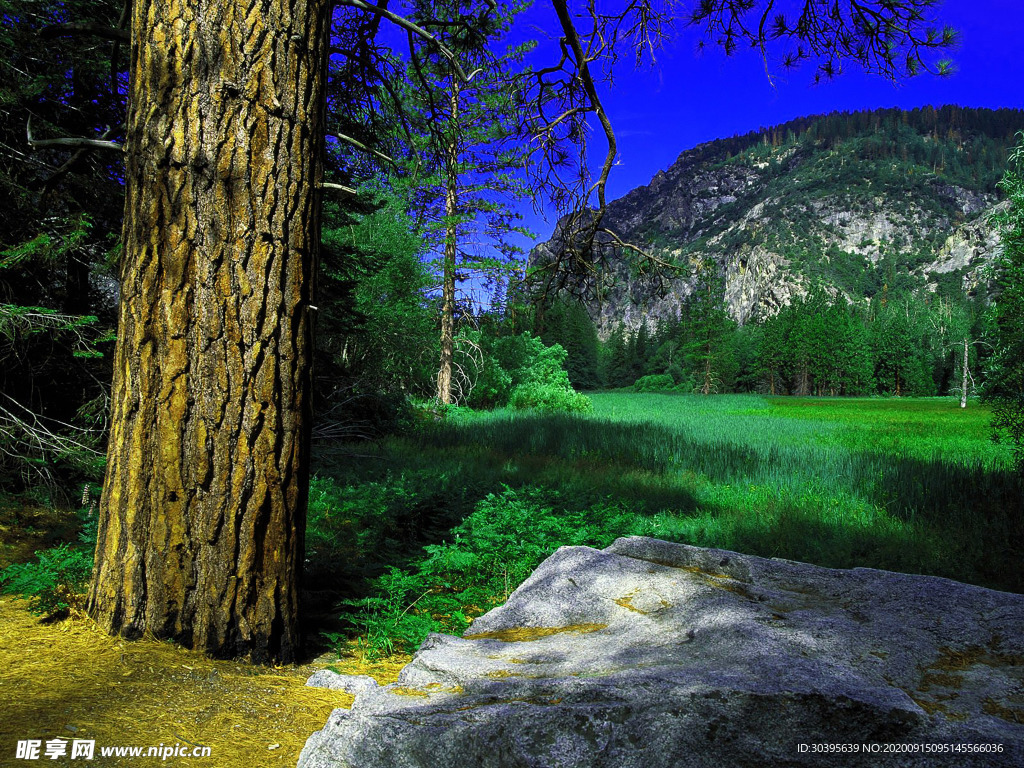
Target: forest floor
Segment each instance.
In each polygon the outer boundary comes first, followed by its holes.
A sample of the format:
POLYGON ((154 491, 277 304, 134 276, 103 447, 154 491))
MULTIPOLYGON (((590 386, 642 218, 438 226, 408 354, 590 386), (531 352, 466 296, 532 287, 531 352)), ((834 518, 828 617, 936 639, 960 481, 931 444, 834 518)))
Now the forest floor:
POLYGON ((309 734, 323 727, 332 709, 351 706, 353 697, 343 692, 305 687, 305 681, 315 670, 329 667, 345 674, 370 674, 382 684, 393 682, 410 657, 398 656, 372 663, 327 653, 305 664, 275 667, 214 659, 167 642, 150 639, 128 641, 103 633, 91 620, 79 614, 57 621, 44 621, 29 612, 26 601, 4 595, 0 603, 0 765, 14 765, 18 740, 40 740, 42 757, 48 741, 62 739, 68 742, 68 756, 72 740, 95 740, 95 763, 101 765, 191 764, 196 758, 101 758, 101 748, 127 746, 174 747, 210 746, 210 757, 199 762, 219 768, 251 768, 255 766, 294 766, 309 734))

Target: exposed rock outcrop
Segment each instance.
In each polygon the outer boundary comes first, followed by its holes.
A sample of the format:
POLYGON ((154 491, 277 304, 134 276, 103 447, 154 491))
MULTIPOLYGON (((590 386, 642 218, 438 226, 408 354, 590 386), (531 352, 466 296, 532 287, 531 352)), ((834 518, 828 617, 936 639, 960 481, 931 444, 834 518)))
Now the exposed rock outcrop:
POLYGON ((395 684, 359 693, 351 710, 336 709, 323 730, 311 735, 299 761, 300 768, 415 768, 463 766, 478 768, 676 768, 680 766, 1024 766, 1024 596, 997 592, 942 579, 861 569, 842 571, 631 537, 600 551, 584 547, 565 547, 546 560, 503 606, 478 619, 464 637, 431 636, 395 684), (844 751, 817 751, 826 745, 847 745, 844 751))
POLYGON ((378 684, 375 679, 367 675, 344 675, 325 669, 316 671, 307 681, 306 685, 312 687, 325 688, 333 690, 338 690, 355 695, 377 688, 378 684))
MULTIPOLYGON (((985 124, 988 112, 979 109, 975 129, 967 129, 954 109, 944 116, 951 123, 941 126, 915 118, 897 129, 896 111, 852 115, 846 131, 828 128, 830 117, 806 118, 794 130, 802 137, 781 141, 782 128, 709 143, 682 152, 672 166, 609 205, 602 224, 621 238, 680 268, 660 276, 630 267, 627 250, 612 256, 605 268, 600 293, 592 274, 586 278, 588 292, 601 294, 587 305, 603 339, 619 324, 635 333, 641 322, 675 321, 696 283, 696 265, 712 263, 725 280, 725 300, 730 314, 739 324, 771 316, 816 283, 857 303, 895 280, 905 286, 907 277, 921 292, 957 286, 970 293, 989 290, 984 267, 999 251, 998 233, 988 217, 999 202, 990 160, 1010 143, 1002 133, 984 154, 971 145, 988 129, 999 135, 1004 123, 985 124), (946 161, 960 170, 942 169, 946 161)), ((561 247, 562 230, 557 227, 550 240, 537 246, 529 257, 536 266, 551 261, 561 247)), ((1024 113, 1007 112, 1007 124, 1024 120, 1024 113)))

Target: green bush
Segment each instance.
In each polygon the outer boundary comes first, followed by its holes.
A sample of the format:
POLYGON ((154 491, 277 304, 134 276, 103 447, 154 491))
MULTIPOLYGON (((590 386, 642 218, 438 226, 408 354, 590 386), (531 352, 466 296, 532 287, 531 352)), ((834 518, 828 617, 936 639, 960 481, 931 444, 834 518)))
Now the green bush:
POLYGON ((568 353, 558 344, 547 346, 538 338, 527 332, 518 335, 498 336, 473 331, 467 333, 483 352, 483 362, 469 401, 471 406, 488 408, 508 405, 517 409, 534 408, 545 412, 562 411, 588 411, 591 407, 588 398, 574 391, 565 368, 568 353))
POLYGON ((668 374, 656 374, 644 376, 636 380, 633 385, 634 391, 641 392, 655 392, 670 391, 674 388, 675 384, 672 376, 668 374))
POLYGON ((534 382, 530 382, 517 386, 513 391, 508 405, 516 409, 535 409, 542 412, 584 412, 592 410, 592 405, 589 398, 569 388, 553 384, 534 382))
MULTIPOLYGON (((65 612, 79 601, 91 575, 97 536, 97 518, 91 505, 78 510, 75 514, 79 521, 78 541, 72 544, 63 543, 52 549, 35 551, 36 561, 27 563, 17 563, 0 570, 0 592, 21 595, 29 599, 29 610, 38 615, 51 616, 65 612)), ((87 485, 84 492, 83 505, 90 499, 87 485)))
MULTIPOLYGON (((401 651, 413 650, 420 645, 430 632, 441 630, 441 624, 430 615, 415 609, 422 598, 430 593, 430 585, 423 591, 424 581, 420 574, 406 572, 392 566, 389 572, 375 580, 376 595, 356 600, 346 600, 341 603, 357 610, 347 620, 358 630, 367 658, 373 660, 401 651)), ((325 636, 333 643, 340 642, 344 637, 339 633, 330 633, 325 636)), ((453 620, 458 624, 468 625, 465 617, 460 615, 453 620)))
POLYGON ((21 595, 28 598, 30 611, 38 615, 52 616, 67 611, 82 592, 90 577, 93 564, 93 552, 62 544, 54 549, 36 551, 37 562, 14 564, 0 572, 0 588, 4 593, 21 595))

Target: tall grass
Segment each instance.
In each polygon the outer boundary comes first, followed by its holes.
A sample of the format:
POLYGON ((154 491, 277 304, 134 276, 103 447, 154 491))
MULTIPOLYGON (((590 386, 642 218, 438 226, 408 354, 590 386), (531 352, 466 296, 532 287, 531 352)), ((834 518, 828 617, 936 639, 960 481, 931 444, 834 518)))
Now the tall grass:
POLYGON ((542 483, 553 466, 573 469, 570 485, 584 480, 617 496, 638 472, 648 475, 647 486, 658 491, 645 508, 666 514, 677 537, 696 542, 749 549, 835 565, 860 565, 921 570, 1018 590, 1021 586, 1010 552, 1021 538, 1021 486, 1012 472, 1009 450, 988 440, 988 414, 978 406, 963 411, 950 399, 888 400, 791 399, 750 396, 703 397, 665 394, 602 393, 592 396, 594 413, 585 415, 464 414, 453 422, 436 425, 420 434, 420 449, 448 451, 471 445, 485 446, 493 460, 529 459, 549 465, 537 477, 542 483), (672 488, 688 500, 678 507, 664 503, 672 488))
POLYGON ((726 396, 601 393, 592 396, 594 411, 586 415, 457 411, 444 422, 428 422, 412 435, 388 440, 357 457, 320 456, 320 478, 313 482, 309 541, 313 567, 330 573, 331 563, 346 562, 350 618, 371 650, 413 646, 429 631, 459 631, 472 616, 503 600, 511 587, 560 544, 604 546, 617 535, 642 535, 836 567, 868 567, 944 576, 1004 590, 1024 591, 1022 490, 1007 450, 988 441, 988 414, 978 406, 962 411, 951 400, 827 400, 726 396), (350 588, 359 574, 368 579, 363 590, 350 588))

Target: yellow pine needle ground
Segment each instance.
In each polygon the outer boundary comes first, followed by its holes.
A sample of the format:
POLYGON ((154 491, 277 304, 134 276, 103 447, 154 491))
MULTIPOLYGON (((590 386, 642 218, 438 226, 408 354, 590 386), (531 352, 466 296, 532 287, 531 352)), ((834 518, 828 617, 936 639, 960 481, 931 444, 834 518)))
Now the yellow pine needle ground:
POLYGON ((268 667, 213 659, 166 642, 149 639, 128 641, 102 633, 87 617, 77 616, 48 624, 28 612, 26 601, 0 596, 0 765, 14 765, 18 739, 95 739, 95 764, 104 765, 204 764, 221 768, 252 768, 256 766, 294 766, 308 735, 322 727, 333 708, 351 706, 353 697, 342 692, 305 687, 305 680, 316 670, 327 666, 346 674, 370 674, 382 684, 393 682, 410 657, 397 656, 374 663, 325 656, 303 666, 268 667), (161 746, 196 744, 211 747, 210 758, 100 758, 100 746, 161 746))

